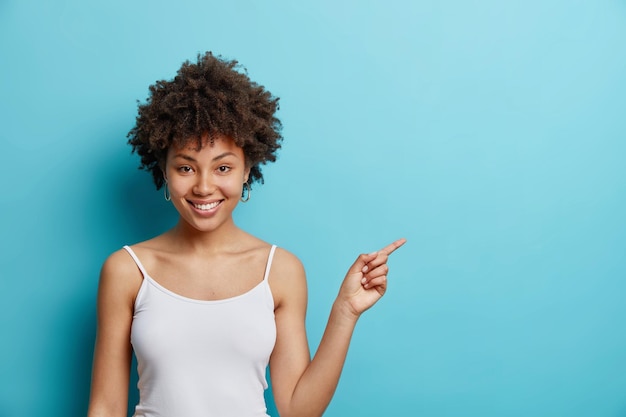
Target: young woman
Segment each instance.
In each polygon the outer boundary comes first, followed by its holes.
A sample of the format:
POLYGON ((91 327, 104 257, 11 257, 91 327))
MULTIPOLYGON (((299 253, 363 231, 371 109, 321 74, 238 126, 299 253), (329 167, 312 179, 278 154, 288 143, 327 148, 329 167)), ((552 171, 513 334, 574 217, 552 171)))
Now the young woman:
POLYGON ((281 417, 322 415, 335 391, 358 317, 386 292, 387 257, 405 242, 403 238, 374 253, 360 255, 348 271, 333 307, 315 358, 310 358, 305 326, 307 295, 304 268, 294 255, 250 235, 236 226, 231 215, 240 200, 248 200, 252 182, 262 181, 261 164, 274 161, 282 139, 279 120, 275 116, 279 100, 240 72, 236 62, 223 60, 207 52, 194 63, 185 62, 172 81, 160 81, 151 87, 147 103, 140 105, 136 125, 129 134, 129 142, 141 158, 142 167, 152 173, 157 188, 164 187, 165 199, 170 200, 180 214, 177 226, 159 236, 113 253, 102 266, 98 298, 98 330, 95 349, 89 417, 126 417, 131 354, 134 349, 138 363, 140 400, 135 409, 135 417, 258 417, 267 415, 263 392, 267 385, 264 372, 269 364, 275 402, 281 417))

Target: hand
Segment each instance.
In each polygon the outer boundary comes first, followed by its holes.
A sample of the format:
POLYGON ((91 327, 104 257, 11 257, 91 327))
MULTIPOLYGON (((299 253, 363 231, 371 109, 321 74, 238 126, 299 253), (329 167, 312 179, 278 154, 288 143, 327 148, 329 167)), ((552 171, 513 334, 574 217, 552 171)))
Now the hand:
POLYGON ((350 268, 341 287, 337 301, 345 303, 351 313, 358 317, 362 313, 376 303, 384 294, 387 288, 387 280, 388 268, 387 263, 389 255, 405 243, 406 239, 402 238, 394 242, 380 250, 369 254, 361 254, 350 268))

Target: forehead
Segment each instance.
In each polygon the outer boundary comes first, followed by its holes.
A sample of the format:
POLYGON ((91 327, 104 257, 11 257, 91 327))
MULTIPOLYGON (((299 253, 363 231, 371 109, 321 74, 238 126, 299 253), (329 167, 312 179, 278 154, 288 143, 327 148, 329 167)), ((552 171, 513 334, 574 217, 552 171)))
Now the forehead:
POLYGON ((212 139, 205 135, 200 142, 195 138, 191 138, 180 145, 173 144, 168 151, 168 157, 174 157, 181 154, 190 155, 199 155, 211 157, 224 154, 225 153, 231 153, 237 157, 244 158, 244 153, 242 148, 238 146, 232 138, 224 135, 214 135, 212 139))

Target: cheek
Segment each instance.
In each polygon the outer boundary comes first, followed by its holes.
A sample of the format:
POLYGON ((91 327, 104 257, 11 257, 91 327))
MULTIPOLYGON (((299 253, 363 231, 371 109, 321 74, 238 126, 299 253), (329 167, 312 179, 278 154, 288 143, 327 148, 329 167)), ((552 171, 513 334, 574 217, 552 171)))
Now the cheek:
POLYGON ((243 190, 243 182, 239 181, 234 181, 230 183, 228 187, 228 191, 229 195, 239 197, 241 194, 243 190))
POLYGON ((179 178, 175 179, 171 178, 168 182, 168 187, 171 195, 174 196, 184 195, 189 191, 192 186, 189 181, 185 181, 179 178))

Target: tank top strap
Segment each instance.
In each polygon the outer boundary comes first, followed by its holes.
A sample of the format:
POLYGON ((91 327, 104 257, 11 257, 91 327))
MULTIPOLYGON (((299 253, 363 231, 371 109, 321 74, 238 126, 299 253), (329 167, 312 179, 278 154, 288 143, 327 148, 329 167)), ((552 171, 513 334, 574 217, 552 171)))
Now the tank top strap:
POLYGON ((265 281, 268 279, 273 259, 274 253, 275 253, 276 245, 272 245, 269 254, 265 271, 263 280, 265 281))
POLYGON ((134 261, 144 277, 148 276, 148 275, 144 267, 132 249, 127 245, 126 245, 122 248, 127 251, 134 261))

